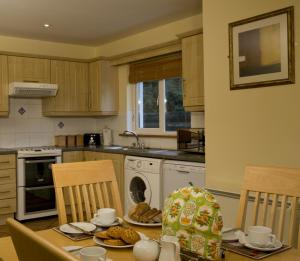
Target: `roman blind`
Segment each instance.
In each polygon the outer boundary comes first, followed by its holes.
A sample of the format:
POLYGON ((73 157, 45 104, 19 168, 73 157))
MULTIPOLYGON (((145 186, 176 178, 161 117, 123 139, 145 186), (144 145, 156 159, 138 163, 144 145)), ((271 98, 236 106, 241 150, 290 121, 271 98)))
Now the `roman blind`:
POLYGON ((182 66, 181 51, 176 53, 170 54, 136 62, 130 64, 129 79, 129 83, 136 83, 145 81, 156 80, 160 80, 168 78, 177 77, 181 77, 182 73, 182 66))

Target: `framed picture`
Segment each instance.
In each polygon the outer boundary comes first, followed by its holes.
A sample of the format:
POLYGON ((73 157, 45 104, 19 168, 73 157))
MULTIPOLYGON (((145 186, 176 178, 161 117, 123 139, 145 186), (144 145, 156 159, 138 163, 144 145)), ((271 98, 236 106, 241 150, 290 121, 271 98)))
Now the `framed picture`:
POLYGON ((230 71, 230 90, 285 84, 295 83, 294 43, 294 7, 289 7, 268 13, 249 18, 235 22, 229 24, 229 49, 230 71))

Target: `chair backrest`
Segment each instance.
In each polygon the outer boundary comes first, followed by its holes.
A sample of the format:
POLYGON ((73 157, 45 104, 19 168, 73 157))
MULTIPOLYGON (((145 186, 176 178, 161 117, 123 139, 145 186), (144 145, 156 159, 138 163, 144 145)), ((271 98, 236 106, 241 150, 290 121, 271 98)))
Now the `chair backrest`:
POLYGON ((41 237, 36 233, 12 218, 8 218, 6 222, 9 228, 14 246, 20 261, 31 261, 36 260, 51 261, 55 260, 56 261, 79 261, 77 259, 62 249, 54 245, 48 241, 41 237))
POLYGON ((282 241, 285 224, 285 217, 289 215, 288 228, 288 244, 292 244, 295 234, 298 230, 296 227, 297 216, 296 215, 298 198, 300 197, 300 169, 278 168, 270 167, 246 166, 244 181, 242 187, 237 221, 236 226, 244 229, 249 196, 254 196, 253 213, 251 221, 251 225, 262 225, 271 227, 277 238, 282 241), (277 211, 279 215, 276 216, 277 211), (261 211, 258 210, 262 207, 261 211))
POLYGON ((70 163, 53 164, 52 167, 54 184, 55 188, 57 207, 60 225, 68 222, 66 210, 66 198, 68 198, 70 206, 73 222, 82 221, 90 221, 97 209, 105 207, 111 207, 116 209, 118 216, 123 216, 121 201, 116 178, 112 161, 110 160, 102 160, 98 161, 90 161, 70 163))

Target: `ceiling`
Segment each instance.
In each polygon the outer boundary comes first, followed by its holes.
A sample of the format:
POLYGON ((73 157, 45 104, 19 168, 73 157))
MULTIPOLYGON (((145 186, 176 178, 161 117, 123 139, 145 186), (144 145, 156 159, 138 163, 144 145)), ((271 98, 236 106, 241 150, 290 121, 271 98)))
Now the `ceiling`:
POLYGON ((87 45, 95 45, 100 44, 121 38, 160 25, 200 13, 202 8, 201 0, 0 0, 0 35, 12 36, 43 40, 69 43, 87 45), (51 24, 50 28, 43 28, 44 23, 51 24))

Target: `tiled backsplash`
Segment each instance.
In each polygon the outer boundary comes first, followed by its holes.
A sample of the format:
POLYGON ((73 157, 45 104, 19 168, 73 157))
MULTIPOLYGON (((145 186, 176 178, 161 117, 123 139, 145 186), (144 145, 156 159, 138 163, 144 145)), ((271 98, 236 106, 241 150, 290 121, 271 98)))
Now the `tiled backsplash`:
POLYGON ((41 99, 20 99, 10 98, 10 114, 8 118, 0 118, 0 147, 14 147, 33 146, 54 145, 54 135, 76 134, 80 134, 97 131, 96 126, 96 118, 52 118, 42 117, 42 112, 41 99))
MULTIPOLYGON (((10 148, 13 147, 38 146, 43 146, 54 145, 54 135, 81 134, 91 132, 99 132, 106 126, 113 130, 113 143, 116 144, 126 146, 131 145, 132 142, 136 142, 134 138, 122 137, 118 135, 126 129, 127 123, 127 116, 121 113, 117 117, 91 118, 54 118, 42 117, 42 112, 41 99, 22 99, 10 98, 10 114, 8 118, 0 118, 0 147, 10 148)), ((166 139, 156 138, 141 138, 141 140, 147 147, 171 149, 176 149, 176 139, 164 138, 166 139)), ((198 113, 192 113, 192 127, 204 127, 204 114, 200 112, 198 113)))

